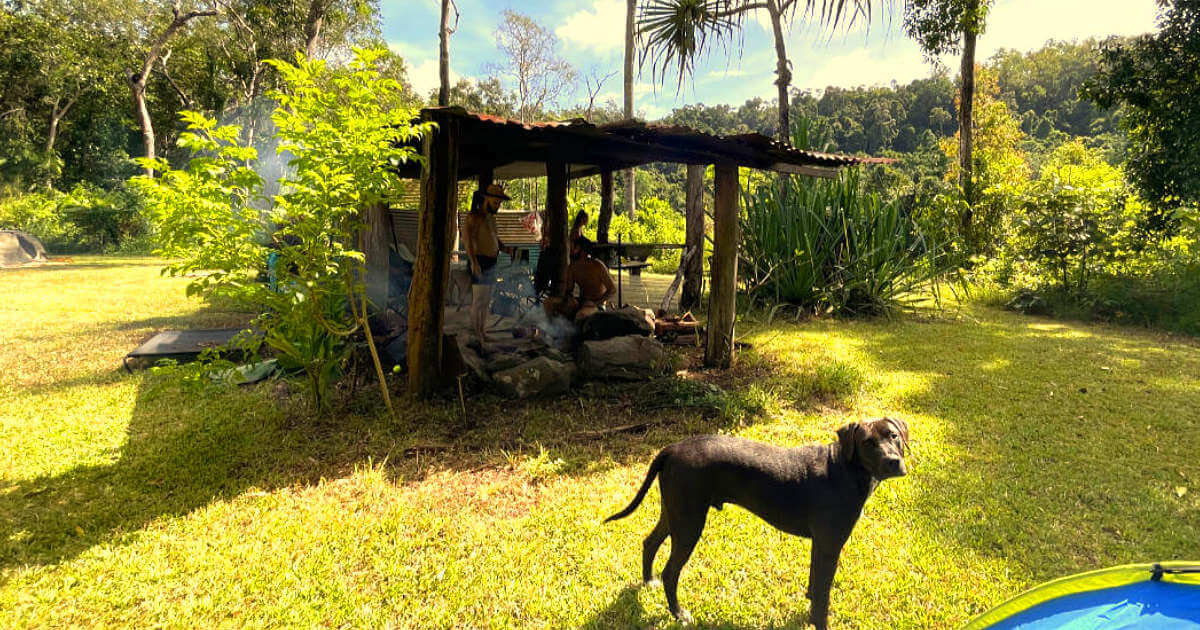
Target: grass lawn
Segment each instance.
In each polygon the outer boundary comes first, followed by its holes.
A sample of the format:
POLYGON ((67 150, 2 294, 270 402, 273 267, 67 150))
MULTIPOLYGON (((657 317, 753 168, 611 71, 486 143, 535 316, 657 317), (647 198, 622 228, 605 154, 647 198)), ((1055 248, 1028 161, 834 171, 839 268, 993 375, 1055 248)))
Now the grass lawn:
MULTIPOLYGON (((692 376, 719 381, 728 393, 715 396, 693 381, 621 387, 588 385, 569 400, 518 405, 485 395, 427 405, 401 404, 399 420, 383 418, 370 386, 333 418, 308 415, 299 387, 275 383, 236 389, 189 390, 163 375, 122 373, 120 357, 152 332, 167 327, 228 325, 245 319, 184 298, 184 280, 160 277, 155 260, 79 259, 72 265, 0 273, 0 627, 128 626, 135 627, 672 628, 661 588, 638 588, 641 539, 657 519, 657 489, 632 517, 604 526, 600 521, 629 502, 655 450, 688 434, 721 431, 788 445, 833 441, 833 431, 847 421, 888 413, 908 419, 913 439, 909 477, 888 481, 873 495, 843 555, 831 602, 835 628, 951 628, 1040 580, 1115 564, 1200 556, 1200 343, 1146 331, 1030 318, 979 306, 899 320, 768 324, 744 319, 738 333, 753 345, 730 374, 692 376), (585 431, 638 422, 653 423, 647 431, 596 438, 585 431)), ((738 507, 714 513, 681 582, 681 599, 704 628, 799 628, 807 619, 808 542, 780 534, 738 507)))

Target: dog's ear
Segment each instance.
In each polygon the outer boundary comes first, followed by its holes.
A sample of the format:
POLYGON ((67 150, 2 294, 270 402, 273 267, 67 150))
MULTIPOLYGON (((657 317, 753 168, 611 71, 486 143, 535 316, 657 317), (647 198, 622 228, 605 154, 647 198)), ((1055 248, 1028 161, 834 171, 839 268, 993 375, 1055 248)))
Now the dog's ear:
POLYGON ((854 460, 860 435, 863 431, 862 423, 854 422, 841 427, 837 432, 839 444, 843 461, 850 462, 854 460))
POLYGON ((885 417, 885 420, 893 424, 900 435, 902 440, 902 444, 905 452, 907 452, 909 448, 909 433, 908 426, 905 420, 898 418, 885 417))

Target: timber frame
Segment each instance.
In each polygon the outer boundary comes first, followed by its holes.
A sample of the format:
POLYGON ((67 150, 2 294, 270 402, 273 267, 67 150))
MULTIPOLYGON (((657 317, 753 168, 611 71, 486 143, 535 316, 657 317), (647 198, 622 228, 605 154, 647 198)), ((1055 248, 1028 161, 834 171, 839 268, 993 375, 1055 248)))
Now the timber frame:
MULTIPOLYGON (((684 127, 652 124, 631 120, 597 126, 581 120, 558 122, 526 123, 470 112, 458 107, 434 107, 422 110, 421 119, 437 123, 434 131, 423 140, 424 165, 413 163, 397 166, 399 176, 422 180, 417 253, 408 300, 408 384, 411 395, 425 398, 437 389, 442 372, 442 331, 445 296, 457 218, 457 181, 476 178, 481 188, 497 180, 547 176, 546 227, 550 247, 568 251, 567 191, 569 179, 597 175, 603 176, 601 209, 612 209, 611 172, 654 162, 715 166, 714 209, 714 243, 705 364, 712 367, 728 367, 733 360, 737 278, 739 167, 832 178, 842 166, 891 161, 798 150, 757 133, 722 137, 684 127)), ((369 259, 367 285, 386 292, 386 265, 372 265, 369 259)), ((386 212, 367 212, 368 233, 373 223, 386 212)), ((558 276, 565 278, 567 257, 562 256, 558 276)))

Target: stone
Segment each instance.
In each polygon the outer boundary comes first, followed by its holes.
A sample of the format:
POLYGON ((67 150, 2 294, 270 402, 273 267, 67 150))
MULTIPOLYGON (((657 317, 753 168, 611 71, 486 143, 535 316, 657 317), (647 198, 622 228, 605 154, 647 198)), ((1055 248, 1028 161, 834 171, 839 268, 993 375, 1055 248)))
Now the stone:
MULTIPOLYGON (((468 345, 469 338, 465 335, 444 335, 443 358, 444 368, 459 374, 469 373, 485 383, 490 380, 484 359, 473 349, 468 345), (455 349, 457 356, 453 356, 455 349), (454 343, 448 343, 451 339, 454 343)), ((452 377, 457 374, 447 374, 452 377)))
POLYGON ((402 365, 406 363, 407 349, 407 333, 402 333, 396 337, 383 348, 384 354, 390 358, 394 363, 402 365))
POLYGON ((653 338, 637 335, 628 335, 605 340, 585 341, 578 351, 577 361, 583 375, 588 378, 604 380, 643 380, 664 374, 670 369, 670 363, 662 344, 653 338))
POLYGON ((583 320, 581 327, 582 338, 586 340, 601 340, 630 335, 651 336, 654 332, 655 319, 652 311, 631 306, 616 310, 599 312, 583 320))
POLYGON ((560 362, 544 357, 538 357, 512 368, 492 374, 493 383, 506 395, 512 398, 521 399, 562 394, 569 390, 576 368, 573 364, 560 362))
POLYGON ((489 373, 493 373, 510 369, 530 360, 530 358, 524 354, 516 352, 502 352, 489 356, 486 365, 486 369, 489 373))

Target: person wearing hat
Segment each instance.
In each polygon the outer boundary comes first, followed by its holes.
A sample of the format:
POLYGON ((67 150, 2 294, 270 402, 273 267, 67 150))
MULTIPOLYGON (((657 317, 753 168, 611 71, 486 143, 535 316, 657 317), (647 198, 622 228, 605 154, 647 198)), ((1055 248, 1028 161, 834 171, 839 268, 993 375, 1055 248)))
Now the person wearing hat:
POLYGON ((492 285, 496 283, 495 268, 500 250, 504 247, 498 237, 495 214, 499 209, 502 202, 511 199, 499 184, 491 184, 485 190, 478 190, 474 193, 471 210, 466 217, 463 231, 472 280, 471 323, 482 352, 486 338, 486 319, 490 309, 492 285))

